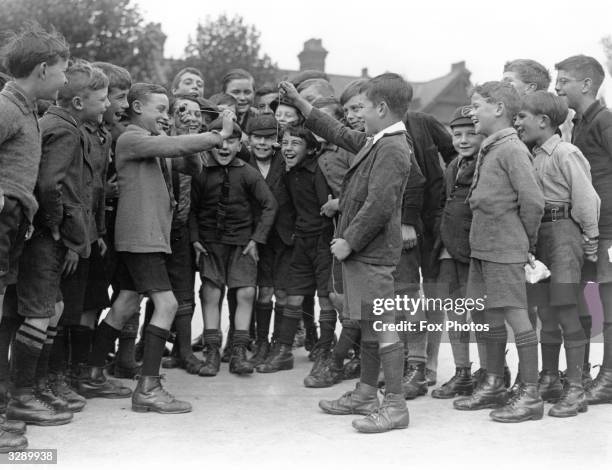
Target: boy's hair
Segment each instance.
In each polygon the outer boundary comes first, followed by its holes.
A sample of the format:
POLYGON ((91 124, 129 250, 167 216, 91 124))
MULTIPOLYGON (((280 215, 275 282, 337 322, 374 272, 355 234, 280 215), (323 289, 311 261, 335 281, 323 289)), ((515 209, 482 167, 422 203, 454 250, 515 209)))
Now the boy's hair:
POLYGON ((250 80, 254 85, 254 78, 250 73, 243 69, 238 68, 236 69, 232 69, 225 74, 222 80, 222 89, 224 93, 226 93, 228 84, 233 80, 246 79, 250 80))
POLYGON ((291 136, 296 137, 303 139, 306 143, 307 149, 318 150, 319 144, 312 132, 302 125, 290 125, 284 130, 283 134, 287 133, 291 136))
POLYGON ((66 76, 67 82, 65 86, 59 89, 57 101, 60 106, 65 107, 69 106, 73 98, 77 96, 86 97, 90 92, 108 88, 109 84, 109 80, 102 70, 83 60, 76 60, 70 64, 66 72, 66 76))
POLYGON ((489 103, 503 103, 507 112, 509 119, 512 119, 520 110, 521 101, 520 96, 515 88, 509 83, 501 81, 489 81, 475 87, 470 95, 477 94, 481 96, 489 103))
POLYGON ((181 101, 187 100, 196 103, 200 108, 201 106, 202 100, 195 96, 191 94, 180 94, 176 95, 170 96, 169 113, 172 114, 175 112, 176 105, 181 101))
POLYGON ((140 82, 132 85, 129 91, 127 97, 129 106, 129 110, 128 112, 132 113, 132 105, 135 101, 146 102, 149 95, 154 94, 163 94, 167 96, 167 90, 163 86, 155 84, 145 83, 140 82))
POLYGON ((333 87, 329 81, 325 79, 321 78, 313 78, 302 81, 296 88, 298 93, 313 86, 319 95, 325 97, 334 95, 335 91, 333 87))
POLYGON ((277 94, 279 89, 275 89, 272 85, 264 85, 256 90, 254 96, 255 102, 262 96, 264 96, 270 94, 277 94))
POLYGON ((193 67, 186 67, 182 69, 174 76, 174 77, 171 84, 171 90, 173 90, 177 88, 181 79, 184 74, 190 73, 195 75, 199 77, 203 80, 204 80, 203 73, 202 75, 201 71, 193 67))
POLYGON ((517 59, 505 63, 503 71, 516 73, 521 81, 527 84, 532 83, 536 85, 536 90, 547 90, 550 84, 551 80, 549 72, 543 65, 536 61, 529 59, 517 59))
POLYGON ((361 88, 369 79, 357 79, 351 82, 346 86, 341 95, 339 100, 341 105, 344 106, 350 99, 359 94, 361 88))
POLYGON ((217 106, 222 105, 237 106, 237 100, 232 96, 226 93, 216 93, 209 98, 210 102, 217 106))
POLYGON ((596 95, 605 77, 605 72, 603 67, 597 60, 592 57, 584 55, 576 55, 567 58, 560 62, 555 64, 555 69, 570 72, 576 78, 582 80, 590 78, 592 82, 593 95, 596 95))
POLYGON ((333 97, 329 97, 325 98, 317 98, 314 102, 313 100, 312 106, 318 109, 327 108, 332 111, 332 116, 337 120, 342 121, 344 118, 344 111, 342 107, 337 99, 333 97))
POLYGON ((540 114, 548 116, 551 122, 551 127, 554 129, 558 127, 565 122, 568 114, 568 107, 565 100, 555 94, 540 90, 524 97, 521 104, 521 108, 525 109, 535 115, 539 115, 540 114))
POLYGON ((55 65, 60 59, 67 60, 70 54, 68 45, 63 36, 54 29, 47 31, 35 22, 29 22, 18 34, 12 33, 5 41, 5 45, 0 52, 4 60, 4 65, 9 75, 17 79, 28 77, 36 66, 44 62, 50 65, 55 65))
POLYGON ((129 90, 132 83, 131 74, 124 68, 108 62, 94 62, 92 65, 102 70, 109 80, 109 89, 129 90))
POLYGON ((399 75, 394 73, 384 73, 366 81, 359 89, 359 93, 364 93, 367 98, 375 104, 384 101, 395 116, 402 118, 407 112, 410 101, 412 100, 413 92, 411 85, 399 75))

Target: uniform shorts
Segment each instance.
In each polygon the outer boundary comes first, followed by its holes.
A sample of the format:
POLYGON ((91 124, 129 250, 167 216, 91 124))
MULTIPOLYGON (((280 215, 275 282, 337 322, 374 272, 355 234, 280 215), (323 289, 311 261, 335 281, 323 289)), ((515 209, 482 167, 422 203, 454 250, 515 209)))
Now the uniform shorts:
POLYGON ((209 255, 200 255, 200 275, 203 281, 207 280, 219 288, 226 286, 230 289, 244 287, 255 287, 257 283, 257 263, 248 255, 243 255, 244 246, 222 244, 207 242, 204 245, 209 255))
POLYGON ((524 263, 498 263, 472 258, 470 264, 466 297, 474 299, 485 299, 485 308, 527 308, 524 263))
POLYGON ((116 275, 119 289, 133 291, 147 295, 157 292, 172 291, 172 286, 170 281, 166 264, 168 255, 160 252, 148 253, 121 252, 118 253, 118 263, 116 275))
POLYGON ((314 295, 315 291, 319 297, 329 297, 329 281, 331 276, 332 262, 332 256, 330 247, 331 237, 326 234, 304 237, 296 237, 295 240, 289 268, 287 292, 288 295, 314 295))
POLYGON ((287 287, 292 253, 292 246, 284 244, 278 235, 271 234, 266 245, 260 245, 257 281, 257 286, 268 287, 273 287, 284 291, 287 287))

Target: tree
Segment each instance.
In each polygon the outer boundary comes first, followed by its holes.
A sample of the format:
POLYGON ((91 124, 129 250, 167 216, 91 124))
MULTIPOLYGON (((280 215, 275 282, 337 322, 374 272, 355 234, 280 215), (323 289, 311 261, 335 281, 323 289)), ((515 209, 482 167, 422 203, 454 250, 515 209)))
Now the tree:
POLYGON ((205 89, 207 95, 222 91, 222 76, 231 68, 243 68, 252 74, 256 83, 260 85, 269 82, 275 82, 278 74, 278 67, 267 54, 261 55, 261 47, 259 42, 260 34, 254 26, 245 24, 243 18, 239 16, 229 17, 224 14, 213 20, 208 17, 203 25, 199 24, 196 31, 195 39, 190 37, 188 45, 185 50, 186 60, 181 64, 195 67, 202 71, 205 81, 205 89))
POLYGON ((607 60, 606 64, 610 74, 612 74, 612 36, 608 36, 602 39, 602 43, 604 48, 604 52, 606 56, 607 60))
POLYGON ((141 14, 136 6, 131 6, 131 0, 2 0, 0 4, 2 13, 0 17, 0 34, 19 30, 26 21, 32 20, 36 21, 46 28, 54 27, 63 34, 70 46, 72 56, 92 61, 108 61, 127 68, 137 80, 147 80, 161 83, 165 82, 166 76, 161 76, 158 62, 163 54, 164 35, 159 24, 150 23, 145 24, 141 14))

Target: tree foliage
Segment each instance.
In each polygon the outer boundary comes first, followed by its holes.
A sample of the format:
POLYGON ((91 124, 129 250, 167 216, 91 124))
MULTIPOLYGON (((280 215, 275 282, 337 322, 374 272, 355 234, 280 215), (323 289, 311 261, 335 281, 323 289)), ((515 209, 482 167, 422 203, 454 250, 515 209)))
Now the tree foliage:
POLYGON ((278 73, 278 67, 267 54, 262 54, 259 40, 260 34, 254 26, 246 24, 241 16, 228 17, 225 13, 213 21, 209 16, 203 24, 198 24, 194 39, 190 37, 188 45, 185 50, 186 58, 183 64, 198 68, 204 74, 206 95, 208 95, 221 91, 223 75, 232 68, 242 68, 248 70, 254 77, 257 85, 275 81, 278 73))
POLYGON ((612 36, 608 36, 602 39, 602 43, 604 48, 604 52, 606 56, 607 60, 607 63, 606 63, 609 73, 612 74, 612 36))

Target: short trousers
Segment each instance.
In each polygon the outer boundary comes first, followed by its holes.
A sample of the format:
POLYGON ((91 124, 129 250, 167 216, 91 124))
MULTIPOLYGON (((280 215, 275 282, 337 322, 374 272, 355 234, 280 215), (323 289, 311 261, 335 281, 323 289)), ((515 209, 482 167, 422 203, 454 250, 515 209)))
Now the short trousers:
POLYGON ((18 312, 22 317, 39 318, 49 318, 55 315, 55 303, 61 299, 60 283, 62 274, 62 267, 67 249, 61 241, 54 240, 48 229, 43 228, 35 231, 31 239, 25 243, 23 252, 19 261, 19 273, 17 283, 18 312))
POLYGON ((375 265, 349 259, 342 262, 342 271, 344 290, 343 318, 361 321, 380 321, 394 322, 396 313, 394 309, 388 310, 381 307, 375 308, 375 303, 385 299, 395 299, 393 272, 396 267, 392 266, 375 265))
POLYGON ((527 308, 527 298, 526 293, 524 263, 498 263, 472 258, 470 264, 466 296, 475 300, 484 299, 485 308, 527 308))
POLYGON ((469 273, 469 264, 453 259, 442 259, 440 262, 440 267, 437 282, 438 283, 440 292, 443 292, 444 297, 456 299, 465 297, 469 273))
POLYGON ((29 224, 20 202, 17 199, 4 195, 4 205, 0 214, 0 293, 4 292, 6 286, 17 283, 19 257, 23 250, 26 235, 29 224))
POLYGON ((166 259, 166 267, 174 295, 179 305, 179 310, 182 305, 188 304, 193 305, 195 302, 195 258, 193 249, 190 240, 188 227, 185 225, 171 230, 171 248, 172 252, 166 259))
POLYGON ((202 279, 210 282, 220 289, 226 286, 230 289, 244 287, 255 287, 257 283, 257 263, 248 255, 243 255, 244 246, 231 245, 207 242, 204 245, 209 255, 200 255, 200 275, 202 279))
POLYGON ((279 236, 275 234, 271 234, 265 245, 259 245, 259 256, 257 280, 257 285, 263 287, 272 287, 276 289, 283 290, 287 288, 292 251, 293 247, 283 243, 279 236))
POLYGON ((400 260, 393 273, 394 281, 394 287, 396 294, 402 295, 407 294, 412 294, 420 289, 420 275, 421 253, 419 247, 414 247, 410 249, 402 249, 400 260))
POLYGON ((120 291, 127 290, 149 295, 156 292, 172 291, 172 286, 168 274, 166 263, 168 255, 160 252, 148 253, 117 252, 119 258, 116 275, 120 291))
POLYGON ((332 262, 332 256, 330 246, 331 238, 331 234, 323 233, 323 234, 306 237, 295 237, 291 260, 289 268, 287 292, 288 295, 314 295, 315 291, 319 297, 329 297, 329 281, 331 276, 332 262))

